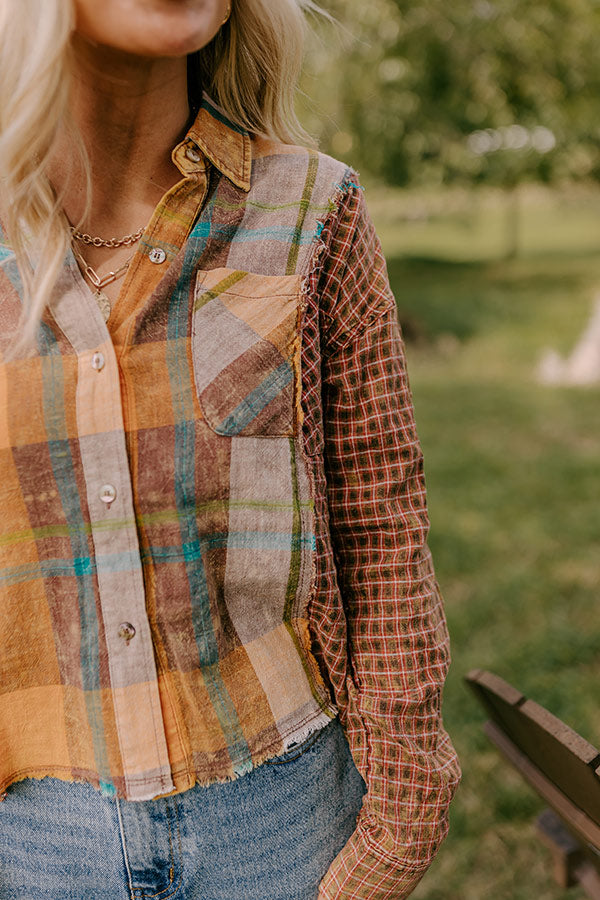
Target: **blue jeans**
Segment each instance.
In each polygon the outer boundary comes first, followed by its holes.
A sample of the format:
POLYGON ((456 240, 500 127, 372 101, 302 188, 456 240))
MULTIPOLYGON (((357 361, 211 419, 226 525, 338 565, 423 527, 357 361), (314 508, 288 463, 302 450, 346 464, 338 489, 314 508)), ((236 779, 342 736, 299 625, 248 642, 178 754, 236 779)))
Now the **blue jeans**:
POLYGON ((175 796, 144 802, 129 802, 103 796, 88 784, 68 783, 52 778, 22 781, 11 786, 0 808, 0 900, 172 900, 314 900, 328 866, 353 831, 365 787, 353 763, 338 719, 296 748, 229 783, 194 788, 175 796))

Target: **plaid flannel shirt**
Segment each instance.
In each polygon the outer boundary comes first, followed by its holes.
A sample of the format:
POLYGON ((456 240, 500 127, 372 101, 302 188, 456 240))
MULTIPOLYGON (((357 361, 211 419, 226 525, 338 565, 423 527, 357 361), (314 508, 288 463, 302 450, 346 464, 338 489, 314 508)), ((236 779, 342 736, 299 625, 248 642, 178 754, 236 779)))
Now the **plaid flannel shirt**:
POLYGON ((458 778, 455 755, 440 720, 440 694, 448 663, 447 631, 426 543, 427 523, 422 467, 395 310, 381 253, 354 174, 327 156, 247 135, 206 98, 194 124, 172 156, 183 178, 162 200, 148 224, 107 324, 69 254, 42 323, 35 351, 16 359, 6 355, 19 318, 21 285, 10 246, 0 247, 0 454, 0 790, 25 776, 82 779, 127 799, 145 799, 238 776, 297 742, 339 713, 357 765, 368 789, 356 831, 322 880, 321 899, 372 900, 407 896, 423 873, 445 833, 447 808, 458 778))

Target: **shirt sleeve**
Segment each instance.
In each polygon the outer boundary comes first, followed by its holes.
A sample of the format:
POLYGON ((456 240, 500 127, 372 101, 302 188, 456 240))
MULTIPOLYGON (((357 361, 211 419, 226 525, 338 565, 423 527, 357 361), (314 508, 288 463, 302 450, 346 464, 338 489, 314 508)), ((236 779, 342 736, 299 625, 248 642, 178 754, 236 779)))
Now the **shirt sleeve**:
POLYGON ((328 512, 339 588, 344 604, 348 633, 348 664, 340 711, 354 760, 368 787, 356 830, 332 864, 320 886, 319 900, 381 900, 407 897, 427 869, 447 830, 447 810, 460 776, 456 756, 441 720, 441 692, 449 661, 448 637, 443 608, 426 541, 428 530, 422 455, 415 429, 412 401, 406 374, 404 351, 380 246, 367 213, 361 191, 351 182, 329 237, 329 247, 319 279, 324 322, 323 403, 328 512))

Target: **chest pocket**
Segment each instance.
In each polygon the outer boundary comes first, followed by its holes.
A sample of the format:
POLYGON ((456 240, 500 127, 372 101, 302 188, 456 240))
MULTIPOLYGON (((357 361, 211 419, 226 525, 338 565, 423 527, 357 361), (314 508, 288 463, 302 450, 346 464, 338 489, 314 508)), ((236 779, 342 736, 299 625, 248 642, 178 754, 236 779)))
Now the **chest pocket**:
POLYGON ((300 402, 300 333, 302 309, 300 276, 265 276, 224 268, 198 273, 195 288, 192 330, 192 349, 195 385, 203 415, 210 428, 218 434, 226 436, 291 436, 297 434, 301 423, 300 402))

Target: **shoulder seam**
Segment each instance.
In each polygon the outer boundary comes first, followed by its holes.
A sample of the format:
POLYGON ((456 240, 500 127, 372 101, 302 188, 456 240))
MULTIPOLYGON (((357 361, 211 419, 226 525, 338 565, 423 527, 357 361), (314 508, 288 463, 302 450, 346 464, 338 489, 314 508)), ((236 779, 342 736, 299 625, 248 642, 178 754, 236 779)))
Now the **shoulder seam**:
MULTIPOLYGON (((311 296, 315 296, 323 259, 335 238, 337 223, 342 210, 342 205, 350 195, 365 191, 355 170, 346 165, 342 178, 333 185, 333 192, 329 198, 327 214, 317 220, 317 227, 306 273, 302 281, 302 291, 306 305, 311 296), (321 236, 329 225, 331 230, 326 240, 321 236)), ((343 335, 343 340, 333 343, 328 349, 322 348, 323 357, 330 358, 337 353, 345 350, 355 337, 361 334, 381 318, 392 310, 396 311, 396 301, 390 289, 388 289, 387 301, 377 308, 372 310, 366 318, 357 322, 355 326, 343 335)), ((320 314, 329 322, 333 323, 335 317, 320 307, 320 314)), ((321 306, 317 297, 317 306, 321 306)))
POLYGON ((330 223, 332 224, 339 215, 343 201, 348 197, 353 190, 364 190, 358 183, 357 176, 353 169, 346 167, 342 179, 333 185, 333 191, 327 202, 328 209, 324 216, 317 219, 317 226, 313 241, 306 272, 303 278, 304 288, 309 292, 311 279, 317 275, 322 257, 328 248, 330 242, 333 238, 333 231, 327 242, 322 237, 323 232, 330 223))

